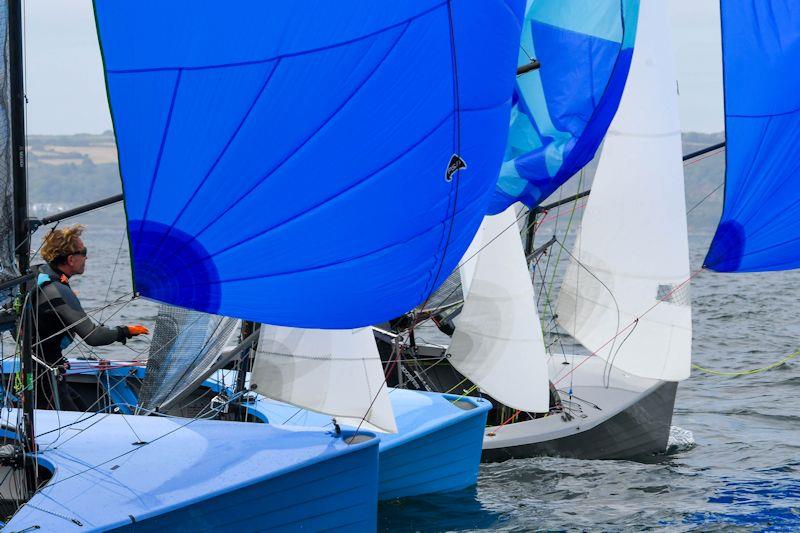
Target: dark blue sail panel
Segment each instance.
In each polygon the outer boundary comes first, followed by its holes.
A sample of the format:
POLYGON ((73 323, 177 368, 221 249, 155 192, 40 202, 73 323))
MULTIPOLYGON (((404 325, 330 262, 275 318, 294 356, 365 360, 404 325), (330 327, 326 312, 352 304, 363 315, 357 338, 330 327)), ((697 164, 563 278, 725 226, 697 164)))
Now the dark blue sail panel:
POLYGON ((495 193, 489 208, 490 213, 499 213, 517 200, 531 207, 537 205, 591 160, 603 139, 619 104, 631 62, 638 17, 639 0, 595 0, 589 9, 583 0, 536 0, 529 7, 525 17, 518 62, 520 66, 528 64, 532 57, 540 61, 541 69, 518 76, 507 150, 495 193))
POLYGON ((786 0, 761 0, 754 2, 723 0, 721 4, 726 126, 726 180, 723 214, 703 266, 716 271, 731 272, 786 270, 800 267, 800 67, 800 3, 786 0))
POLYGON ((520 0, 381 2, 353 0, 335 2, 242 0, 221 4, 209 1, 95 0, 95 8, 120 159, 136 288, 142 295, 174 305, 278 325, 327 328, 352 328, 393 318, 421 303, 449 274, 466 249, 485 212, 500 168, 507 133, 524 1, 520 0), (447 171, 455 154, 467 167, 447 171))

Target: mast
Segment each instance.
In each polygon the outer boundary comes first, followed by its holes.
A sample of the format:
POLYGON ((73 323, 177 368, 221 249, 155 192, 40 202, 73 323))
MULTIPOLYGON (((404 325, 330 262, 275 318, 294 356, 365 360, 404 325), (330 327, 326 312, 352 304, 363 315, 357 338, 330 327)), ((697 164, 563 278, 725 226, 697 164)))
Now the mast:
MULTIPOLYGON (((25 118, 24 113, 25 103, 24 82, 22 0, 8 0, 8 48, 9 52, 10 108, 12 173, 14 188, 14 222, 15 248, 20 274, 26 275, 30 268, 30 247, 28 213, 25 118)), ((33 383, 31 309, 29 305, 24 305, 22 312, 23 333, 21 359, 21 370, 24 388, 22 399, 24 432, 26 441, 26 447, 31 451, 35 450, 33 407, 33 383)), ((20 299, 24 304, 28 289, 28 283, 20 285, 20 299)))

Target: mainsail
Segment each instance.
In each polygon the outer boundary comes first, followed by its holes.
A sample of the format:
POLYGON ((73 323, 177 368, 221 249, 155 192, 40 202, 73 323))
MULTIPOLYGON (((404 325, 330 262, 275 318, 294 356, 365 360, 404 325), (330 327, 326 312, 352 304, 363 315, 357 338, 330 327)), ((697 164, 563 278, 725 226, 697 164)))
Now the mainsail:
POLYGON ((421 302, 447 277, 465 251, 485 212, 495 182, 507 136, 523 2, 434 0, 386 3, 362 0, 332 2, 243 0, 224 4, 191 1, 95 0, 95 8, 123 181, 135 287, 142 296, 204 312, 293 327, 354 328, 397 317, 421 302))
POLYGON ((726 144, 726 177, 723 213, 704 264, 706 268, 722 272, 768 271, 800 268, 800 98, 800 4, 781 0, 760 0, 756 2, 721 0, 722 46, 724 73, 726 144))
POLYGON ((325 330, 292 328, 262 325, 250 382, 257 392, 270 398, 333 416, 341 423, 395 433, 397 428, 385 385, 381 361, 371 327, 348 330, 325 330))
POLYGON ((461 269, 464 294, 464 307, 456 321, 456 329, 448 351, 450 363, 486 393, 507 406, 529 412, 547 412, 549 405, 548 376, 544 343, 531 279, 518 230, 514 207, 498 215, 486 217, 465 257, 461 269))
POLYGON ((688 244, 676 76, 666 3, 650 1, 641 3, 638 37, 628 80, 619 109, 606 138, 587 207, 560 293, 556 310, 558 323, 582 344, 617 368, 634 375, 665 380, 680 380, 689 377, 691 357, 691 311, 688 282, 689 278, 688 244))
MULTIPOLYGON (((0 65, 0 282, 5 281, 18 275, 18 271, 15 260, 13 194, 13 183, 11 169, 10 98, 8 33, 8 7, 6 1, 0 1, 0 33, 3 37, 2 44, 2 59, 0 65)), ((0 293, 0 304, 4 296, 0 293)))
POLYGON ((619 104, 631 60, 637 28, 639 0, 536 0, 528 3, 523 29, 518 65, 527 65, 533 57, 541 63, 539 70, 518 76, 507 151, 495 192, 489 208, 490 213, 499 213, 518 200, 531 207, 536 206, 591 160, 600 144, 619 104))

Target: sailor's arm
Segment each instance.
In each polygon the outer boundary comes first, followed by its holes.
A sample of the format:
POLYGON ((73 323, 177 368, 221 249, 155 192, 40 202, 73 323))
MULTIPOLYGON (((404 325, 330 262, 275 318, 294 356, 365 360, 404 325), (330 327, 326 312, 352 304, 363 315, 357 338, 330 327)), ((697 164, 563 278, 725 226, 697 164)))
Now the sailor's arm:
POLYGON ((55 307, 57 313, 66 325, 70 325, 70 332, 79 335, 89 346, 103 346, 118 342, 125 343, 127 339, 144 332, 136 331, 136 326, 119 326, 111 328, 96 323, 86 314, 77 298, 71 290, 62 286, 59 289, 61 300, 55 307))

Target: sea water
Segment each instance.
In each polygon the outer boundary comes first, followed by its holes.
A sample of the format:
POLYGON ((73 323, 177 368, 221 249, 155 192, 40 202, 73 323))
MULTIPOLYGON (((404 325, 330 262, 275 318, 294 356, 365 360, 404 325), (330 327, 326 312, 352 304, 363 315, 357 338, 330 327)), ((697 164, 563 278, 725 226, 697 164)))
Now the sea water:
MULTIPOLYGON (((560 530, 629 531, 659 529, 674 531, 800 531, 800 356, 771 371, 734 377, 711 375, 697 371, 679 386, 667 456, 647 463, 624 461, 586 461, 556 458, 521 459, 481 466, 478 485, 474 489, 380 504, 379 526, 386 531, 560 530)), ((701 272, 692 282, 693 318, 693 362, 717 371, 737 371, 764 367, 800 349, 800 272, 730 275, 701 272)), ((127 243, 121 224, 107 222, 114 219, 113 211, 100 221, 90 219, 84 238, 89 250, 86 274, 72 282, 87 309, 103 309, 93 314, 110 325, 142 323, 152 327, 157 305, 140 299, 131 301, 127 243)), ((124 347, 116 345, 99 349, 98 354, 119 360, 146 357, 147 341, 135 337, 124 347)), ((692 270, 700 265, 711 234, 698 232, 690 237, 692 270)), ((74 357, 86 348, 75 347, 74 357)))

